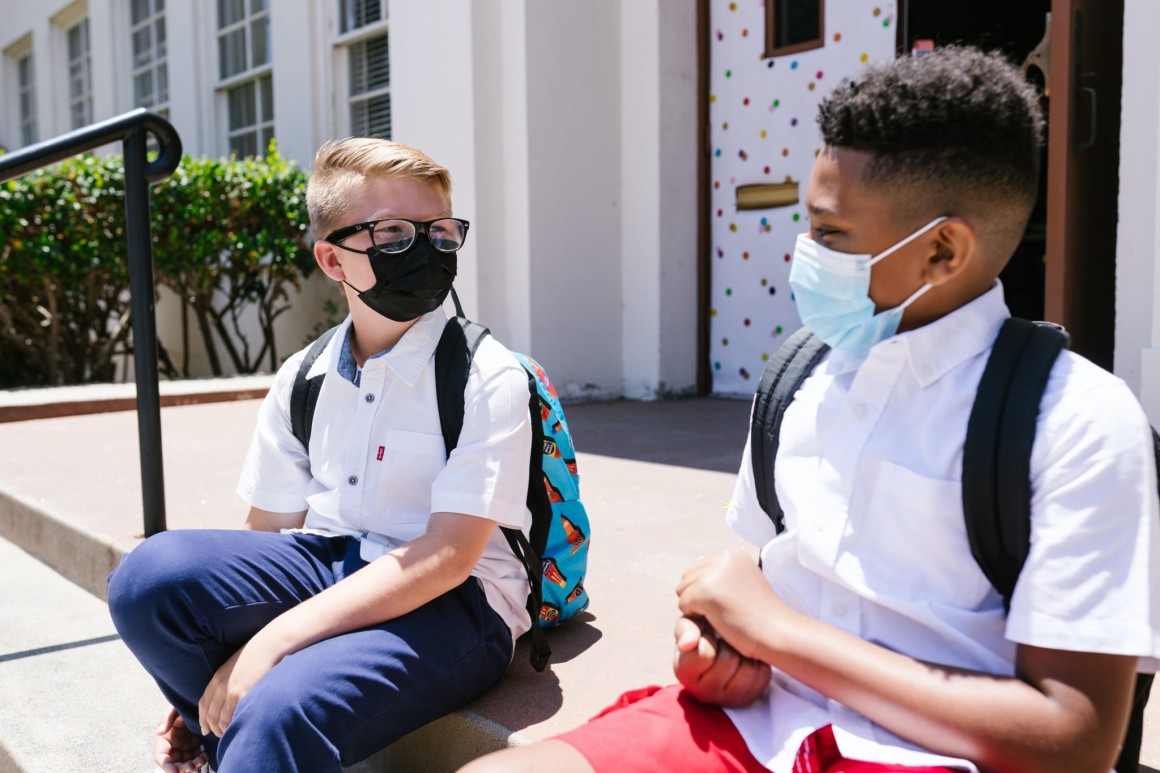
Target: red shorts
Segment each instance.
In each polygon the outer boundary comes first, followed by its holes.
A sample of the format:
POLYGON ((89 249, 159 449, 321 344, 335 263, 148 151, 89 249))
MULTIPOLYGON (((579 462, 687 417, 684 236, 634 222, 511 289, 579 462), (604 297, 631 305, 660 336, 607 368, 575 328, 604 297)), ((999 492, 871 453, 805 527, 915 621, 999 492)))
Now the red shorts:
MULTIPOLYGON (((586 724, 556 737, 579 750, 598 773, 631 773, 635 771, 679 770, 683 773, 766 773, 766 767, 750 753, 742 737, 722 709, 699 702, 678 685, 662 688, 653 686, 625 693, 586 724)), ((793 773, 948 773, 951 769, 940 767, 910 767, 845 759, 839 752, 830 725, 813 732, 802 744, 795 759, 793 773)))

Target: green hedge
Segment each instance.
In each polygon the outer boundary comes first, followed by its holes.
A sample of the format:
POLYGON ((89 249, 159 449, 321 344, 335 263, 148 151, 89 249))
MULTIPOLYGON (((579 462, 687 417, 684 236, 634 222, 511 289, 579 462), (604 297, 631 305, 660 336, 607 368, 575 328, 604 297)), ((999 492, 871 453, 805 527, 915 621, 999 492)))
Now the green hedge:
MULTIPOLYGON (((168 356, 165 340, 160 341, 163 370, 171 377, 189 376, 190 337, 196 333, 206 349, 213 376, 229 371, 247 373, 276 368, 280 360, 272 322, 289 308, 289 296, 314 269, 305 203, 306 174, 273 151, 264 159, 225 160, 185 158, 171 179, 150 189, 156 283, 173 289, 184 303, 181 313, 184 358, 178 363, 168 356), (240 323, 242 316, 256 312, 259 333, 247 335, 240 323)), ((124 223, 122 158, 84 155, 0 185, 0 387, 66 384, 113 380, 117 355, 132 352, 124 223)))

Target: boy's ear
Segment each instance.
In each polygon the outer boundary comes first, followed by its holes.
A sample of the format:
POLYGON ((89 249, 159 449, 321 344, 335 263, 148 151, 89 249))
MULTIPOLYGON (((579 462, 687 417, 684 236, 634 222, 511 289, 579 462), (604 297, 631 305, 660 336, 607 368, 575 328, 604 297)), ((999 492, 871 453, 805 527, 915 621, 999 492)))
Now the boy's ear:
POLYGON ((336 247, 329 242, 319 240, 314 243, 314 255, 317 263, 325 275, 331 279, 341 282, 345 279, 345 274, 339 261, 336 247))
POLYGON ((949 218, 938 225, 934 230, 935 248, 924 268, 924 280, 932 285, 936 286, 947 283, 960 275, 977 259, 978 237, 974 229, 967 220, 957 216, 949 218))

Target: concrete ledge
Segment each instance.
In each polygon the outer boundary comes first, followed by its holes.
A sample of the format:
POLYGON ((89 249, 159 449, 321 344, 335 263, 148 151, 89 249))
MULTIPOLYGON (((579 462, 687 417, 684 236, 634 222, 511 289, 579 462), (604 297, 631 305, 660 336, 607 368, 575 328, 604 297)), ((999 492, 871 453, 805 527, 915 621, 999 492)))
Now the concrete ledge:
MULTIPOLYGON (((592 611, 547 634, 554 652, 550 669, 540 674, 531 670, 526 642, 519 642, 511 666, 500 683, 464 709, 421 729, 360 764, 355 770, 451 771, 482 753, 551 736, 582 723, 630 687, 670 681, 672 591, 683 569, 705 550, 739 542, 724 527, 721 506, 730 494, 749 404, 721 401, 587 404, 570 407, 567 413, 582 449, 578 457, 589 513, 598 536, 589 564, 592 611)), ((134 414, 106 413, 0 425, 0 534, 60 572, 54 584, 70 585, 108 626, 104 577, 140 541, 141 509, 134 414)), ((11 701, 12 723, 0 719, 0 744, 11 759, 0 762, 0 769, 37 773, 73 769, 39 740, 44 716, 57 716, 66 726, 91 728, 76 735, 113 762, 94 762, 84 770, 143 771, 149 768, 143 750, 164 704, 158 691, 121 643, 112 641, 95 646, 1 664, 58 664, 21 682, 21 694, 35 695, 40 709, 11 692, 16 686, 0 673, 0 704, 11 701), (70 689, 39 693, 46 678, 83 687, 92 698, 78 700, 70 689), (102 690, 109 680, 126 688, 102 690)), ((245 508, 232 492, 260 402, 252 400, 167 408, 162 411, 169 528, 238 528, 245 508)), ((35 603, 9 612, 31 628, 58 616, 56 606, 33 584, 27 592, 35 603)), ((0 655, 60 643, 88 641, 109 631, 94 624, 94 630, 0 648, 0 655)))
MULTIPOLYGON (((692 400, 654 403, 593 403, 568 407, 568 418, 579 448, 578 461, 595 539, 585 583, 593 598, 592 609, 547 635, 553 651, 551 668, 540 674, 531 670, 526 642, 519 642, 512 663, 501 682, 464 709, 420 729, 352 769, 361 773, 389 770, 451 771, 484 752, 543 739, 581 724, 627 689, 671 682, 673 592, 682 570, 706 552, 743 543, 722 522, 747 427, 748 401, 692 400)), ((121 642, 115 640, 105 604, 105 576, 139 541, 141 518, 134 415, 114 413, 0 425, 0 535, 57 570, 57 575, 25 553, 0 550, 0 772, 43 773, 72 770, 146 773, 150 736, 164 704, 158 690, 121 642)), ((259 405, 254 400, 163 409, 168 519, 170 528, 238 528, 245 508, 232 492, 259 405)), ((1148 717, 1143 760, 1154 767, 1160 764, 1160 699, 1154 699, 1148 717)))
POLYGON ((165 705, 158 689, 117 637, 105 604, 6 540, 0 539, 0 587, 4 588, 0 614, 0 771, 7 773, 56 773, 60 771, 106 771, 110 773, 144 773, 150 769, 151 736, 165 705))
MULTIPOLYGON (((0 423, 110 412, 135 410, 137 405, 135 383, 99 384, 8 390, 0 390, 0 423)), ((213 379, 196 379, 177 381, 162 381, 159 385, 161 406, 167 407, 263 398, 273 381, 273 375, 251 375, 213 379)))
MULTIPOLYGON (((137 541, 121 546, 0 487, 0 538, 17 546, 68 581, 103 601, 107 598, 106 577, 137 541)), ((358 773, 377 773, 396 770, 453 771, 480 755, 529 740, 473 710, 465 709, 428 724, 379 753, 349 769, 358 773)), ((30 773, 50 770, 37 743, 25 744, 0 737, 0 771, 30 773)), ((138 728, 136 742, 143 744, 149 737, 143 730, 159 711, 146 708, 142 705, 162 707, 157 690, 150 684, 145 690, 137 689, 129 728, 138 728)), ((140 684, 143 674, 122 645, 114 645, 122 652, 112 655, 118 662, 112 664, 114 672, 132 671, 140 684)), ((527 647, 522 642, 515 657, 526 663, 527 647)), ((40 569, 42 576, 37 584, 41 588, 54 581, 40 569)), ((96 674, 89 674, 92 683, 81 692, 96 690, 96 674)), ((71 726, 66 709, 54 713, 71 726)), ((141 764, 132 767, 143 771, 147 765, 143 756, 141 764)), ((55 765, 61 758, 55 753, 51 756, 55 765)))
POLYGON ((434 773, 451 773, 477 757, 510 746, 527 744, 529 740, 468 709, 463 709, 433 722, 413 732, 372 757, 347 769, 353 773, 380 773, 384 771, 428 771, 434 773))
POLYGON ((0 537, 15 544, 59 573, 76 585, 103 600, 107 598, 106 578, 119 562, 123 555, 132 545, 118 545, 110 538, 96 533, 73 521, 0 486, 0 537))

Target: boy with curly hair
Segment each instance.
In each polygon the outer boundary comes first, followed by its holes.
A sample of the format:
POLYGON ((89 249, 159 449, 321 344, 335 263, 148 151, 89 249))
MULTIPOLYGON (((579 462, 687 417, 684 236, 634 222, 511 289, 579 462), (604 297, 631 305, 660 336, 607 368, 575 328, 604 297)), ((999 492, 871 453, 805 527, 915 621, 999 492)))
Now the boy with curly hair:
POLYGON ((549 741, 479 759, 464 771, 830 771, 1109 771, 1124 735, 1136 671, 1154 671, 1160 651, 1160 511, 1149 423, 1126 384, 1066 350, 1055 363, 1042 401, 1031 459, 1031 549, 1008 609, 972 557, 960 498, 966 423, 990 349, 1008 314, 998 276, 1020 240, 1035 201, 1043 125, 1036 95, 1001 58, 966 48, 950 48, 873 67, 823 100, 818 117, 825 145, 813 168, 807 199, 811 230, 798 239, 789 279, 803 323, 832 349, 803 384, 783 416, 775 482, 787 529, 779 535, 759 503, 747 447, 727 518, 734 530, 760 547, 759 564, 739 549, 708 556, 686 571, 679 584, 674 669, 679 685, 631 692, 588 724, 549 741))

